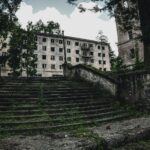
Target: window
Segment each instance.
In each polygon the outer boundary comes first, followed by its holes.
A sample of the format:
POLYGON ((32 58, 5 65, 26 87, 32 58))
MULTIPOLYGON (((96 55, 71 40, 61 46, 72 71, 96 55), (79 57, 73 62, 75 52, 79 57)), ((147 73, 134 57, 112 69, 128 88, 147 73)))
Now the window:
POLYGON ((90 52, 90 55, 93 55, 93 52, 90 52))
POLYGON ((67 61, 71 61, 71 57, 67 57, 67 61))
POLYGON ((91 63, 94 63, 94 59, 91 59, 91 63))
POLYGON ((102 50, 105 50, 105 46, 102 46, 102 50))
POLYGON ((46 60, 46 55, 42 55, 42 59, 45 60, 46 60))
POLYGON ((131 59, 135 58, 135 50, 134 49, 130 49, 130 57, 131 59))
POLYGON ((99 68, 100 71, 102 71, 102 68, 99 68))
POLYGON ((46 46, 42 46, 42 50, 45 51, 46 51, 47 47, 46 46))
POLYGON ((59 52, 63 52, 63 48, 59 48, 59 52))
POLYGON ((51 47, 51 51, 54 52, 55 51, 55 47, 51 47))
POLYGON ((37 68, 37 64, 35 64, 34 67, 37 68))
POLYGON ((22 67, 24 67, 25 69, 26 65, 25 63, 24 63, 22 63, 22 67))
POLYGON ((70 45, 72 43, 69 41, 67 41, 67 45, 70 45))
POLYGON ((34 58, 36 58, 37 60, 38 56, 37 54, 36 54, 34 54, 34 58))
POLYGON ((43 42, 46 42, 48 40, 45 38, 43 38, 43 42))
POLYGON ((60 65, 59 67, 60 71, 62 69, 62 65, 60 65))
POLYGON ((55 64, 51 64, 51 69, 55 69, 55 64))
POLYGON ((101 55, 104 57, 105 57, 105 54, 101 55))
POLYGON ((38 45, 36 45, 35 48, 35 50, 38 50, 38 45))
POLYGON ((101 53, 98 53, 98 56, 101 57, 101 53))
POLYGON ((61 40, 59 40, 59 44, 62 44, 64 42, 61 40))
POLYGON ((133 39, 133 34, 131 29, 129 32, 128 30, 128 35, 130 40, 133 39))
POLYGON ((6 63, 2 63, 1 65, 2 67, 6 67, 6 63))
POLYGON ((106 64, 106 61, 103 61, 103 64, 106 64))
POLYGON ((79 50, 76 50, 76 54, 79 54, 79 50))
POLYGON ((89 44, 89 47, 93 47, 93 44, 89 44))
POLYGON ((55 60, 55 56, 52 55, 51 58, 51 60, 55 60))
POLYGON ((99 64, 101 64, 101 60, 99 60, 99 64))
POLYGON ((71 53, 71 49, 67 49, 67 53, 71 53))
POLYGON ((7 43, 3 43, 2 47, 5 48, 7 47, 7 43))
POLYGON ((87 54, 87 52, 85 51, 83 51, 83 56, 86 56, 87 54))
POLYGON ((104 71, 106 71, 106 68, 104 68, 104 71))
POLYGON ((46 64, 42 64, 42 68, 44 69, 48 66, 46 64))
POLYGON ((79 62, 79 58, 76 58, 76 62, 79 62))
POLYGON ((100 49, 100 46, 98 44, 98 49, 100 49))
POLYGON ((35 35, 35 41, 39 40, 38 39, 37 35, 36 37, 35 35))
POLYGON ((75 46, 79 46, 79 42, 75 42, 75 46))
POLYGON ((63 56, 59 56, 59 60, 62 61, 63 61, 63 56))
POLYGON ((83 43, 82 47, 83 45, 83 47, 87 47, 87 43, 83 43))
POLYGON ((53 39, 51 39, 51 43, 54 43, 56 41, 53 39))
POLYGON ((2 52, 2 56, 7 56, 7 52, 2 52))

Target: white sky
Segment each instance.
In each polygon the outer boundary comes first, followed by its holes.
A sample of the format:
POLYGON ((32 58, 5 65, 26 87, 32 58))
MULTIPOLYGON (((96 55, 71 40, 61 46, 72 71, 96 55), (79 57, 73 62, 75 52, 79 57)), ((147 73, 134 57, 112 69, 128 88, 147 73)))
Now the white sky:
MULTIPOLYGON (((101 19, 101 15, 103 15, 104 14, 96 13, 95 13, 88 11, 84 13, 80 13, 77 7, 72 12, 70 15, 61 14, 57 8, 53 7, 48 7, 43 10, 33 13, 33 9, 31 5, 27 5, 24 1, 21 5, 21 6, 16 15, 19 19, 19 21, 23 28, 25 28, 27 24, 28 21, 32 21, 33 23, 37 22, 40 19, 45 23, 50 20, 59 23, 61 27, 61 29, 65 31, 65 35, 89 39, 96 40, 96 37, 99 31, 102 30, 104 35, 106 35, 107 36, 112 48, 115 52, 115 54, 118 54, 117 45, 116 47, 117 40, 117 36, 115 20, 114 18, 109 19, 101 19)), ((94 4, 93 2, 88 2, 90 3, 83 3, 85 7, 91 8, 95 5, 94 4)))

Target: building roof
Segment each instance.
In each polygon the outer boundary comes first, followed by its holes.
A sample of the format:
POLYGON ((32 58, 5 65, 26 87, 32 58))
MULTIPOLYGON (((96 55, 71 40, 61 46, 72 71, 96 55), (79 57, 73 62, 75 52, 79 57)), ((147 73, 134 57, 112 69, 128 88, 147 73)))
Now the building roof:
MULTIPOLYGON (((74 40, 81 41, 89 42, 97 44, 102 44, 109 45, 109 43, 105 42, 101 42, 94 40, 87 39, 75 37, 69 36, 64 36, 65 39, 70 39, 74 40)), ((64 37, 61 35, 52 34, 44 33, 43 33, 38 33, 37 35, 49 37, 60 38, 64 37)))

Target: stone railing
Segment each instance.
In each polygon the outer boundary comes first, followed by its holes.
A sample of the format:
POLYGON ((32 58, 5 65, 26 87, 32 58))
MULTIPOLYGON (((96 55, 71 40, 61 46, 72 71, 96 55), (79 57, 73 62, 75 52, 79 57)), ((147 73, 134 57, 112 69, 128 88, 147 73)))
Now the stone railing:
POLYGON ((142 70, 130 72, 118 75, 118 83, 119 81, 118 90, 119 98, 123 101, 124 99, 125 103, 132 105, 137 106, 142 110, 147 109, 147 108, 150 109, 150 69, 144 69, 146 70, 142 70))
POLYGON ((101 86, 108 91, 114 96, 118 95, 117 94, 117 82, 113 79, 103 74, 98 71, 91 68, 87 66, 79 64, 79 65, 74 66, 64 65, 63 64, 64 70, 64 75, 66 78, 75 79, 81 79, 89 82, 92 83, 97 86, 101 86))

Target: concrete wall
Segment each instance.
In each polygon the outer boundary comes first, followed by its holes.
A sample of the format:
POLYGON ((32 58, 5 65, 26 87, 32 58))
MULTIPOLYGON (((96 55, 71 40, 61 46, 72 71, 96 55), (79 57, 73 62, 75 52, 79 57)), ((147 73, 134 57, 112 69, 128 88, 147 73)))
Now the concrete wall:
POLYGON ((119 85, 118 90, 119 96, 118 94, 120 101, 121 101, 131 105, 135 106, 139 109, 141 110, 148 109, 150 108, 150 70, 147 70, 143 71, 138 71, 130 73, 124 74, 118 76, 119 85))
POLYGON ((66 67, 66 73, 64 73, 67 78, 76 79, 82 79, 89 82, 95 84, 93 85, 102 86, 105 87, 103 88, 109 91, 113 96, 116 96, 117 94, 117 82, 113 79, 106 76, 105 75, 98 72, 97 71, 83 65, 79 65, 71 67, 65 66, 64 64, 64 70, 66 67))

